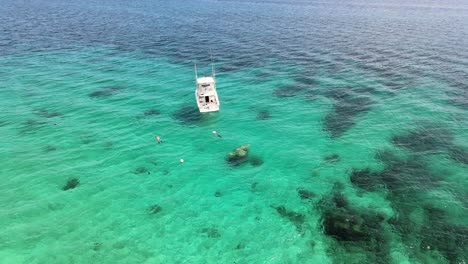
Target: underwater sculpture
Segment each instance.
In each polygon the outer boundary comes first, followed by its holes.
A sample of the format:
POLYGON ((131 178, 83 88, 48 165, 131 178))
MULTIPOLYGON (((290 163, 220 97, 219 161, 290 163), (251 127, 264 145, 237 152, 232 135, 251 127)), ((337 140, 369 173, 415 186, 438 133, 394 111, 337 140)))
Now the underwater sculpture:
POLYGON ((248 151, 250 147, 250 144, 246 144, 238 147, 233 151, 228 153, 226 157, 226 159, 230 164, 235 165, 239 165, 243 163, 248 160, 247 159, 248 151))

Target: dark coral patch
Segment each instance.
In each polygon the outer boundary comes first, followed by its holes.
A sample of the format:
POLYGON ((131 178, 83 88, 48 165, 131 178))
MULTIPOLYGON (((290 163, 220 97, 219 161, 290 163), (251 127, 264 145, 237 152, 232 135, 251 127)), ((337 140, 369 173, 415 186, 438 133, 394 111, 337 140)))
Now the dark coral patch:
POLYGON ((245 244, 241 242, 237 244, 235 248, 236 250, 240 250, 245 248, 245 244))
MULTIPOLYGON (((451 223, 449 218, 444 210, 430 206, 423 206, 424 210, 424 221, 421 226, 417 225, 409 218, 410 212, 409 208, 405 208, 400 205, 399 208, 405 209, 400 211, 388 221, 396 231, 400 233, 405 243, 412 247, 414 246, 419 247, 419 251, 413 257, 418 258, 422 261, 427 261, 428 258, 427 253, 433 250, 437 250, 443 257, 447 259, 448 263, 463 263, 467 256, 465 248, 468 246, 468 227, 465 225, 459 225, 451 223), (413 239, 417 236, 418 240, 413 239)), ((411 205, 414 209, 414 204, 411 205)))
POLYGON ((200 231, 210 238, 217 238, 221 237, 221 235, 218 229, 213 227, 208 227, 210 228, 204 228, 200 231))
POLYGON ((99 251, 102 247, 102 243, 98 242, 94 242, 96 243, 93 243, 92 248, 93 251, 99 251))
POLYGON ((446 129, 435 127, 422 127, 419 129, 411 131, 406 134, 395 136, 392 138, 392 142, 397 146, 406 148, 414 152, 419 153, 436 153, 444 150, 452 144, 453 138, 452 133, 446 129))
POLYGON ((422 240, 421 241, 421 247, 427 249, 434 249, 438 251, 451 263, 462 263, 467 259, 468 255, 466 248, 468 248, 468 226, 464 225, 458 225, 450 223, 445 211, 432 207, 425 207, 426 221, 421 231, 422 240))
POLYGON ((58 112, 51 111, 44 109, 38 109, 40 110, 36 110, 36 114, 40 116, 41 117, 48 118, 52 118, 62 116, 62 114, 58 112))
POLYGON ((305 200, 309 200, 315 197, 317 195, 314 192, 307 190, 303 188, 298 188, 297 191, 298 194, 301 199, 305 200))
POLYGON ((150 174, 150 172, 147 168, 142 166, 143 167, 137 167, 139 168, 135 169, 134 173, 137 174, 150 174))
POLYGON ((110 87, 105 87, 101 89, 90 93, 89 96, 90 97, 92 98, 107 97, 111 96, 119 92, 123 89, 122 87, 112 86, 108 86, 110 87))
POLYGON ((150 110, 146 110, 144 113, 144 116, 149 116, 160 115, 160 112, 158 110, 154 109, 148 109, 150 110))
POLYGON ((468 166, 468 150, 466 149, 460 148, 462 147, 451 146, 448 151, 451 158, 456 161, 463 164, 467 164, 468 166))
POLYGON ((199 110, 193 107, 189 106, 186 106, 181 108, 172 115, 173 118, 185 124, 190 125, 196 124, 200 122, 202 119, 202 115, 199 111, 199 110))
POLYGON ((302 86, 297 84, 292 84, 294 85, 290 85, 283 87, 279 88, 274 91, 274 94, 276 97, 283 98, 296 96, 299 93, 305 90, 306 89, 302 86))
POLYGON ((365 169, 353 169, 350 176, 350 180, 352 184, 362 189, 369 191, 373 191, 381 182, 377 173, 373 172, 368 168, 363 168, 365 169))
POLYGON ((156 204, 149 206, 148 209, 149 214, 155 215, 156 214, 160 213, 162 211, 162 207, 160 205, 156 204))
POLYGON ((48 145, 44 147, 44 152, 48 153, 51 152, 56 151, 57 148, 55 146, 51 145, 48 145))
POLYGON ((76 188, 80 183, 79 179, 75 178, 70 178, 72 179, 67 180, 67 182, 62 188, 62 190, 66 191, 69 190, 76 188))
POLYGON ((334 163, 340 161, 340 156, 338 154, 334 153, 329 155, 328 155, 324 158, 325 162, 330 163, 334 163))
POLYGON ((263 160, 259 157, 257 156, 253 156, 249 158, 249 163, 253 166, 258 167, 256 166, 261 166, 263 164, 263 160))
POLYGON ((413 154, 417 155, 438 154, 443 152, 447 152, 450 158, 462 164, 468 164, 468 150, 455 144, 453 134, 445 128, 433 126, 427 126, 411 131, 405 134, 394 136, 391 141, 397 146, 405 148, 413 152, 413 154))
POLYGON ((305 221, 305 215, 292 211, 287 210, 284 206, 279 206, 277 207, 273 207, 277 212, 280 216, 288 220, 295 225, 298 230, 302 230, 302 226, 305 221))
POLYGON ((271 116, 270 112, 266 110, 262 110, 257 113, 256 119, 259 120, 265 120, 270 118, 271 116))
POLYGON ((449 102, 454 105, 463 109, 468 109, 468 87, 465 82, 465 84, 460 83, 460 84, 453 85, 460 88, 448 93, 449 99, 450 97, 449 102))
POLYGON ((47 122, 34 119, 27 119, 22 125, 21 129, 21 133, 26 133, 24 134, 33 133, 42 128, 47 124, 47 122))
POLYGON ((252 183, 250 187, 251 191, 255 191, 256 188, 258 184, 258 182, 253 182, 255 183, 252 183))
POLYGON ((350 178, 351 182, 356 186, 368 191, 373 191, 380 187, 384 187, 399 197, 405 197, 406 195, 410 195, 415 191, 420 190, 421 187, 428 188, 437 186, 439 182, 439 177, 429 170, 425 162, 417 157, 411 157, 408 159, 402 159, 387 151, 380 151, 377 156, 384 162, 384 170, 377 172, 372 172, 369 168, 359 169, 353 169, 350 178))
POLYGON ((367 97, 352 97, 348 95, 342 95, 338 93, 337 94, 333 93, 332 95, 337 101, 331 112, 330 112, 325 116, 324 121, 325 130, 329 132, 330 136, 333 138, 337 138, 341 136, 350 128, 355 124, 355 118, 359 116, 360 114, 368 111, 372 105, 372 101, 367 97))
POLYGON ((342 193, 338 188, 334 188, 331 194, 323 197, 317 205, 319 210, 322 211, 322 226, 325 234, 333 238, 347 251, 352 251, 360 247, 367 258, 369 263, 387 263, 390 259, 390 248, 388 243, 387 234, 384 228, 384 224, 385 216, 372 210, 365 208, 358 208, 351 207, 349 203, 342 193))
POLYGON ((368 96, 363 93, 354 92, 352 87, 342 87, 340 88, 335 88, 328 90, 325 94, 325 96, 335 101, 333 109, 324 117, 324 129, 329 132, 332 138, 337 138, 341 136, 351 127, 355 124, 355 118, 361 114, 368 111, 373 103, 368 96))
MULTIPOLYGON (((351 174, 351 183, 365 190, 372 191, 381 185, 386 187, 388 191, 388 196, 391 200, 395 215, 387 221, 401 237, 403 242, 411 247, 420 247, 418 251, 411 256, 424 262, 433 257, 426 253, 436 250, 447 259, 449 263, 457 263, 466 258, 465 249, 468 244, 468 227, 451 223, 451 219, 447 217, 444 210, 428 205, 424 195, 420 190, 432 190, 439 185, 439 179, 446 175, 441 176, 434 174, 423 160, 423 156, 414 155, 404 159, 399 157, 388 151, 380 151, 377 156, 384 164, 384 169, 380 171, 373 171, 369 169, 354 169, 351 174), (419 208, 424 208, 425 217, 423 223, 415 222, 409 216, 419 208)), ((421 144, 412 145, 411 149, 415 151, 433 151, 445 147, 439 147, 446 144, 444 140, 433 140, 426 134, 429 138, 421 144)), ((411 136, 419 135, 423 135, 418 133, 411 136)))

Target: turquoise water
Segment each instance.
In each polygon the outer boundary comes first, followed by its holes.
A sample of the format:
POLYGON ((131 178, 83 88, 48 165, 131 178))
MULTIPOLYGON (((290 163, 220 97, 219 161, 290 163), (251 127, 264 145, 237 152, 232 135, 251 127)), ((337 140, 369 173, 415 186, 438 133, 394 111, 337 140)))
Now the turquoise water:
POLYGON ((384 6, 373 3, 263 2, 244 1, 173 3, 86 2, 79 4, 35 1, 23 6, 7 1, 2 15, 15 10, 13 17, 2 16, 0 70, 0 172, 1 178, 0 263, 466 263, 468 256, 468 182, 467 75, 468 51, 462 43, 467 37, 467 6, 455 1, 442 6, 427 1, 405 7, 396 1, 384 6), (216 41, 210 44, 216 59, 218 92, 222 108, 218 113, 198 114, 194 97, 193 62, 198 61, 202 72, 209 72, 209 52, 202 43, 211 37, 216 41), (227 163, 226 154, 243 144, 251 144, 247 161, 237 166, 227 163), (224 14, 210 30, 199 28, 208 22, 204 16, 224 14), (160 144, 153 138, 158 134, 164 141, 160 144), (212 135, 215 129, 223 138, 212 135))

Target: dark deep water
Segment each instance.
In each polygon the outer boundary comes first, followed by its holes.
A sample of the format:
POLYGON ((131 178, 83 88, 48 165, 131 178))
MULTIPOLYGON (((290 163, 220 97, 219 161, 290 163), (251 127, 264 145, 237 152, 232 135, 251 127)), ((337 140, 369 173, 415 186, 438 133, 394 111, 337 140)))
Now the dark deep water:
POLYGON ((467 263, 468 256, 468 1, 226 1, 82 1, 44 0, 22 1, 0 0, 0 131, 4 136, 0 144, 3 213, 6 219, 0 221, 0 263, 112 263, 124 259, 126 263, 349 263, 467 263), (223 110, 213 120, 194 112, 191 99, 184 95, 184 84, 190 85, 192 62, 209 63, 209 48, 216 60, 218 77, 225 86, 223 110), (213 159, 201 139, 189 136, 203 129, 218 129, 218 125, 238 137, 214 148, 224 154, 249 139, 253 149, 261 149, 246 165, 234 166, 213 159), (177 172, 169 169, 170 160, 178 160, 173 147, 157 154, 134 147, 147 144, 133 141, 137 137, 153 136, 148 126, 177 135, 183 155, 198 155, 200 168, 177 172), (130 163, 129 176, 159 175, 144 184, 128 178, 114 180, 113 176, 130 163), (121 141, 107 141, 105 149, 73 156, 92 147, 97 137, 110 133, 121 141), (57 144, 47 141, 83 130, 75 142, 64 138, 57 144), (133 206, 144 216, 133 223, 126 218, 133 206), (216 167, 215 172, 226 177, 215 184, 207 167, 216 167), (68 129, 48 131, 49 127, 71 120, 68 129), (152 74, 160 74, 162 87, 153 87, 152 74), (82 219, 72 228, 60 217, 82 219), (54 174, 61 174, 60 186, 52 189, 45 187, 55 183, 54 174), (153 226, 146 217, 162 214, 162 218, 153 226), (203 189, 213 183, 210 199, 203 197, 203 189), (173 98, 168 102, 153 95, 155 91, 173 98), (67 198, 52 195, 59 191, 77 195, 67 198), (194 172, 204 176, 172 180, 194 172), (60 158, 69 156, 77 162, 72 166, 60 158), (152 204, 149 200, 156 192, 161 203, 152 204), (44 153, 57 156, 53 162, 43 158, 44 153), (119 201, 119 191, 129 196, 124 201, 119 201), (144 123, 151 118, 161 118, 153 123, 144 123), (115 161, 106 161, 111 156, 121 156, 115 161), (143 184, 157 188, 139 189, 143 184), (115 114, 116 108, 129 110, 115 114), (236 184, 249 187, 241 191, 236 184), (135 160, 146 165, 133 165, 135 160), (121 116, 128 119, 112 121, 121 116))

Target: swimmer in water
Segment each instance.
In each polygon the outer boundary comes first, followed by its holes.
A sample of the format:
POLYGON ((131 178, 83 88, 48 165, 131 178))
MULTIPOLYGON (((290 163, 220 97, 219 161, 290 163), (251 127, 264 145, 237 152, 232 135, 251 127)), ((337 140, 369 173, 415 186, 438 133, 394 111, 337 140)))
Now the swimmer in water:
POLYGON ((160 137, 161 136, 155 136, 155 138, 158 142, 158 144, 161 144, 163 142, 160 137))
POLYGON ((220 138, 222 138, 222 136, 218 133, 216 131, 212 131, 213 134, 220 138))

